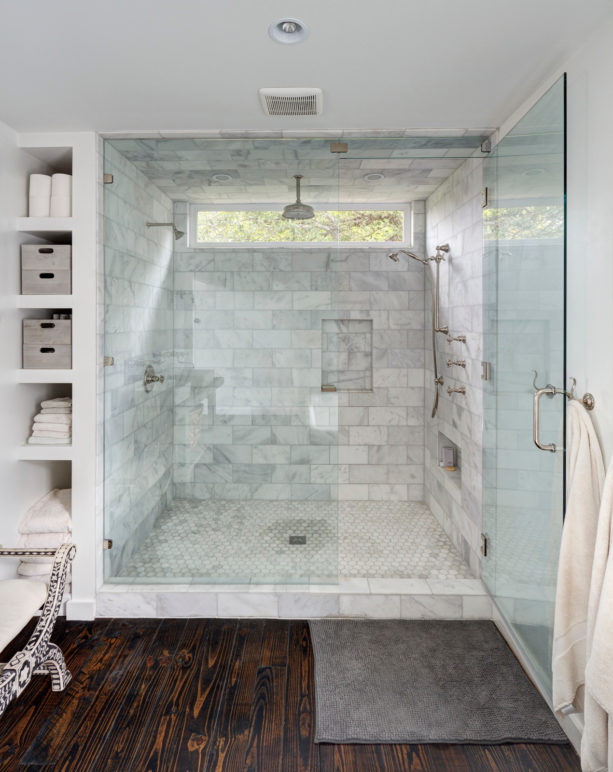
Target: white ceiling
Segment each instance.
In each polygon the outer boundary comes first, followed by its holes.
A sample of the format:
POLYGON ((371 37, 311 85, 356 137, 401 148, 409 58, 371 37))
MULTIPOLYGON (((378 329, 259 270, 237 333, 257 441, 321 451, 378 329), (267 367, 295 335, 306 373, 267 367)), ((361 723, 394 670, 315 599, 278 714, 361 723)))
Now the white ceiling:
POLYGON ((282 130, 456 127, 478 129, 498 126, 612 10, 610 0, 368 0, 133 0, 52 0, 3 0, 0 30, 0 119, 19 130, 95 129, 100 131, 193 130, 227 129, 282 130), (324 115, 310 118, 273 118, 263 115, 257 97, 258 88, 273 86, 317 86, 324 90, 324 115), (268 38, 267 25, 285 16, 299 17, 311 28, 308 40, 296 46, 279 45, 268 38))

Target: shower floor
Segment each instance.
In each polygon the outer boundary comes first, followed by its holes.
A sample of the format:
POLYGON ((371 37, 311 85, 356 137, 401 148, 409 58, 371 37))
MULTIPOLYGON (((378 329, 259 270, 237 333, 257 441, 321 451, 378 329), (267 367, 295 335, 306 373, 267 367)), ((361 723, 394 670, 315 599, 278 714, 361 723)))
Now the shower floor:
POLYGON ((335 582, 337 577, 443 579, 470 579, 474 577, 426 505, 421 503, 360 501, 339 503, 320 501, 297 502, 209 501, 175 500, 170 508, 161 515, 149 537, 133 554, 121 575, 127 578, 219 583, 335 582))

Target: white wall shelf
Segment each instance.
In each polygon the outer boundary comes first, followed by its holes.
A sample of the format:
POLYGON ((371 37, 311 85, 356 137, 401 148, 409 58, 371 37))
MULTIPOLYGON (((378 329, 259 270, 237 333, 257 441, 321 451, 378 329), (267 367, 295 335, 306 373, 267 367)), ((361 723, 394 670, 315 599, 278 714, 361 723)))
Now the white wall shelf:
POLYGON ((73 449, 71 445, 24 445, 17 448, 16 453, 17 460, 42 461, 51 461, 64 460, 69 461, 73 459, 73 449))
POLYGON ((68 384, 73 383, 74 374, 73 370, 55 369, 21 369, 17 371, 16 379, 18 383, 64 383, 68 384))
POLYGON ((23 309, 65 309, 72 308, 73 302, 73 295, 58 295, 18 295, 16 298, 15 307, 23 309))
POLYGON ((26 232, 38 235, 44 235, 47 233, 52 233, 56 235, 63 232, 70 233, 73 228, 73 218, 37 217, 21 217, 17 219, 17 225, 16 230, 22 232, 26 232))

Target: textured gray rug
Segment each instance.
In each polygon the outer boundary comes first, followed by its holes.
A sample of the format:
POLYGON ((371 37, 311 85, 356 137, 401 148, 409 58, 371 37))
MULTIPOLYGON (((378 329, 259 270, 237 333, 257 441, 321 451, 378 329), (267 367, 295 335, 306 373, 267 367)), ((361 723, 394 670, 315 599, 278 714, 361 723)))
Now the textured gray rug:
POLYGON ((485 621, 369 620, 313 620, 310 625, 315 660, 316 742, 345 743, 456 743, 497 744, 507 742, 567 742, 566 736, 493 624, 485 621))

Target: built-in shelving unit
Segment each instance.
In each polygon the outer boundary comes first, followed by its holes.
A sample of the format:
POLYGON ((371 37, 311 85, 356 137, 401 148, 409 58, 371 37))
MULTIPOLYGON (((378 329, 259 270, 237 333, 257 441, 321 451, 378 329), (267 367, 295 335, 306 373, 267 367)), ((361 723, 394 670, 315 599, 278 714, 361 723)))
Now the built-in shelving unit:
POLYGON ((15 304, 16 308, 25 309, 49 309, 52 302, 54 308, 68 309, 72 309, 73 299, 73 295, 61 295, 18 295, 15 299, 15 304))
MULTIPOLYGON (((96 311, 97 137, 93 132, 17 135, 18 153, 22 153, 24 174, 23 189, 15 219, 15 253, 2 256, 4 261, 10 261, 10 285, 14 287, 14 295, 8 297, 8 307, 11 312, 10 360, 12 364, 15 401, 11 435, 17 440, 13 447, 12 460, 18 465, 21 488, 28 488, 31 479, 31 493, 22 497, 22 504, 33 503, 51 487, 72 487, 73 539, 78 548, 72 571, 72 594, 66 605, 67 617, 75 619, 93 618, 95 611, 97 545, 96 527, 96 311), (57 311, 72 311, 72 369, 26 369, 22 368, 20 335, 23 318, 49 318, 57 311), (20 295, 20 244, 72 244, 72 294, 20 295), (27 175, 35 172, 47 174, 58 172, 72 174, 73 182, 72 218, 27 217, 27 175), (73 445, 32 445, 27 443, 33 419, 43 399, 72 395, 73 445)), ((16 511, 13 516, 18 520, 24 511, 16 511)))
POLYGON ((16 370, 16 381, 19 383, 47 383, 60 384, 62 383, 69 384, 73 383, 73 370, 51 369, 22 369, 16 370))
POLYGON ((15 456, 18 460, 29 461, 69 461, 73 460, 73 449, 71 445, 25 445, 17 448, 15 456))

